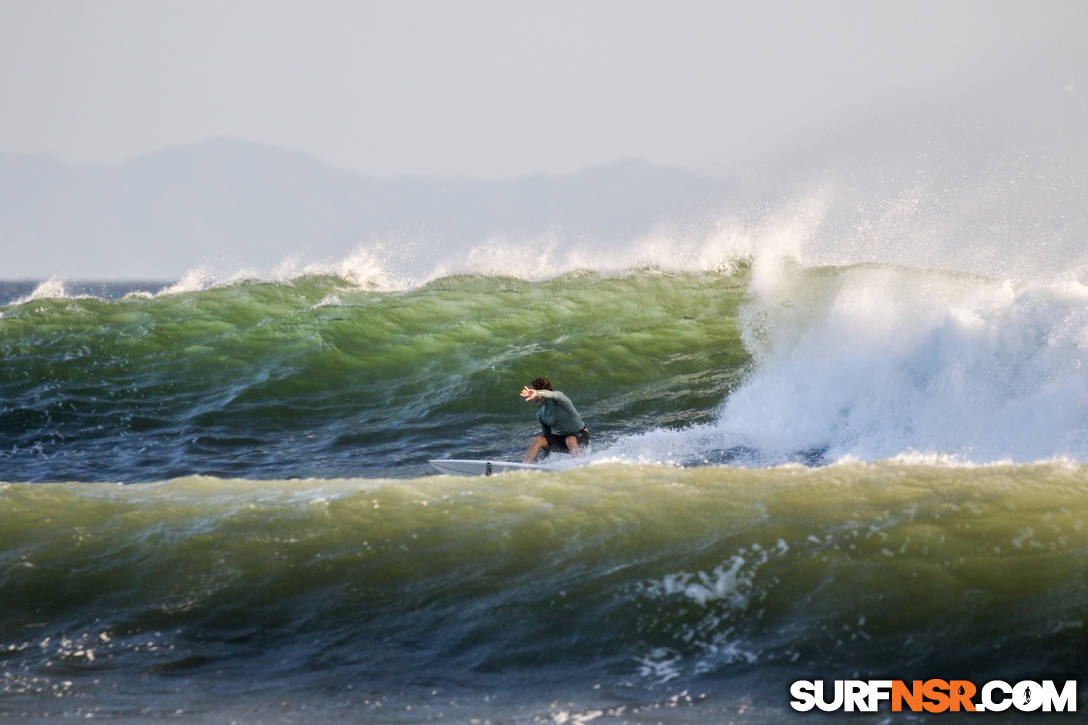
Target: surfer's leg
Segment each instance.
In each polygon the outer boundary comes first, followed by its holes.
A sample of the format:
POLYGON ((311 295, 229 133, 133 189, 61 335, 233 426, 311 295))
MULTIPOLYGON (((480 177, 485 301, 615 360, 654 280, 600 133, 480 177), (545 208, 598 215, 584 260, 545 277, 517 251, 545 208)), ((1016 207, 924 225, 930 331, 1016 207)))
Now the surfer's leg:
POLYGON ((572 457, 576 457, 581 454, 578 442, 578 437, 575 435, 570 435, 565 438, 565 442, 567 450, 572 457))
POLYGON ((529 463, 533 462, 539 453, 547 444, 547 439, 543 436, 535 436, 522 462, 529 463))

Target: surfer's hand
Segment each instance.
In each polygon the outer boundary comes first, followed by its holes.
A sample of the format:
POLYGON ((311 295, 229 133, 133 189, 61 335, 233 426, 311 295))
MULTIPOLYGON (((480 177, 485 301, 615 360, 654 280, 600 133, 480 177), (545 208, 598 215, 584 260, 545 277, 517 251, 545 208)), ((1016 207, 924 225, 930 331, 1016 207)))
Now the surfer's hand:
POLYGON ((537 396, 537 391, 529 386, 524 386, 520 394, 522 398, 528 401, 534 400, 537 396))

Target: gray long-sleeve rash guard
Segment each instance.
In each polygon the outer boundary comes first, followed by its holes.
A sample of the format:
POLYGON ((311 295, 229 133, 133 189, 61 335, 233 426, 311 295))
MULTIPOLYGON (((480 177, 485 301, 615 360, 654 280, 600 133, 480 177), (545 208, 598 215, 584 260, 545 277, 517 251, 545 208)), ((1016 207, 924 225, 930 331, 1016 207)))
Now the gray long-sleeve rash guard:
POLYGON ((562 436, 572 435, 586 427, 584 422, 568 397, 562 392, 543 389, 536 391, 537 396, 543 399, 537 415, 545 435, 550 434, 562 436))

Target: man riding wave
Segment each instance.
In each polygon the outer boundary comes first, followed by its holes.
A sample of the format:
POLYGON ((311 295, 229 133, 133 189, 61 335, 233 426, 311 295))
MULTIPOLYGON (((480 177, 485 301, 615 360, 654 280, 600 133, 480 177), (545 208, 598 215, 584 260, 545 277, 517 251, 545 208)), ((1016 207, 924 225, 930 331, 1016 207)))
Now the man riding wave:
POLYGON ((524 462, 529 463, 533 462, 539 453, 546 448, 550 451, 568 453, 573 456, 580 456, 582 447, 589 443, 589 431, 570 399, 563 392, 552 390, 552 385, 547 377, 538 377, 528 386, 523 387, 520 396, 527 401, 537 401, 540 406, 536 415, 542 427, 542 433, 534 438, 524 458, 524 462))

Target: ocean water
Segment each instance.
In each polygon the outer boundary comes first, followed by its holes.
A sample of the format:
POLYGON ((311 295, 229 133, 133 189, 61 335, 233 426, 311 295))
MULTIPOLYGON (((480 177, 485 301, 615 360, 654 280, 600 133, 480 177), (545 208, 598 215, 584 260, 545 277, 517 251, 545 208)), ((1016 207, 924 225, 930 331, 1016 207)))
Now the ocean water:
MULTIPOLYGON (((787 254, 738 254, 719 246, 703 254, 664 245, 673 265, 626 258, 593 264, 577 256, 541 275, 509 275, 521 266, 485 248, 464 269, 405 276, 365 254, 338 266, 216 281, 198 272, 174 284, 80 285, 56 281, 0 285, 0 716, 18 720, 91 719, 214 722, 777 722, 812 719, 789 710, 788 686, 795 679, 1077 679, 1088 666, 1088 285, 1077 274, 1017 279, 889 262, 807 263, 787 254), (558 471, 469 478, 434 475, 430 457, 519 458, 535 430, 534 408, 517 397, 522 384, 543 373, 574 400, 594 435, 589 456, 558 471)), ((851 721, 886 722, 886 713, 851 721)))

